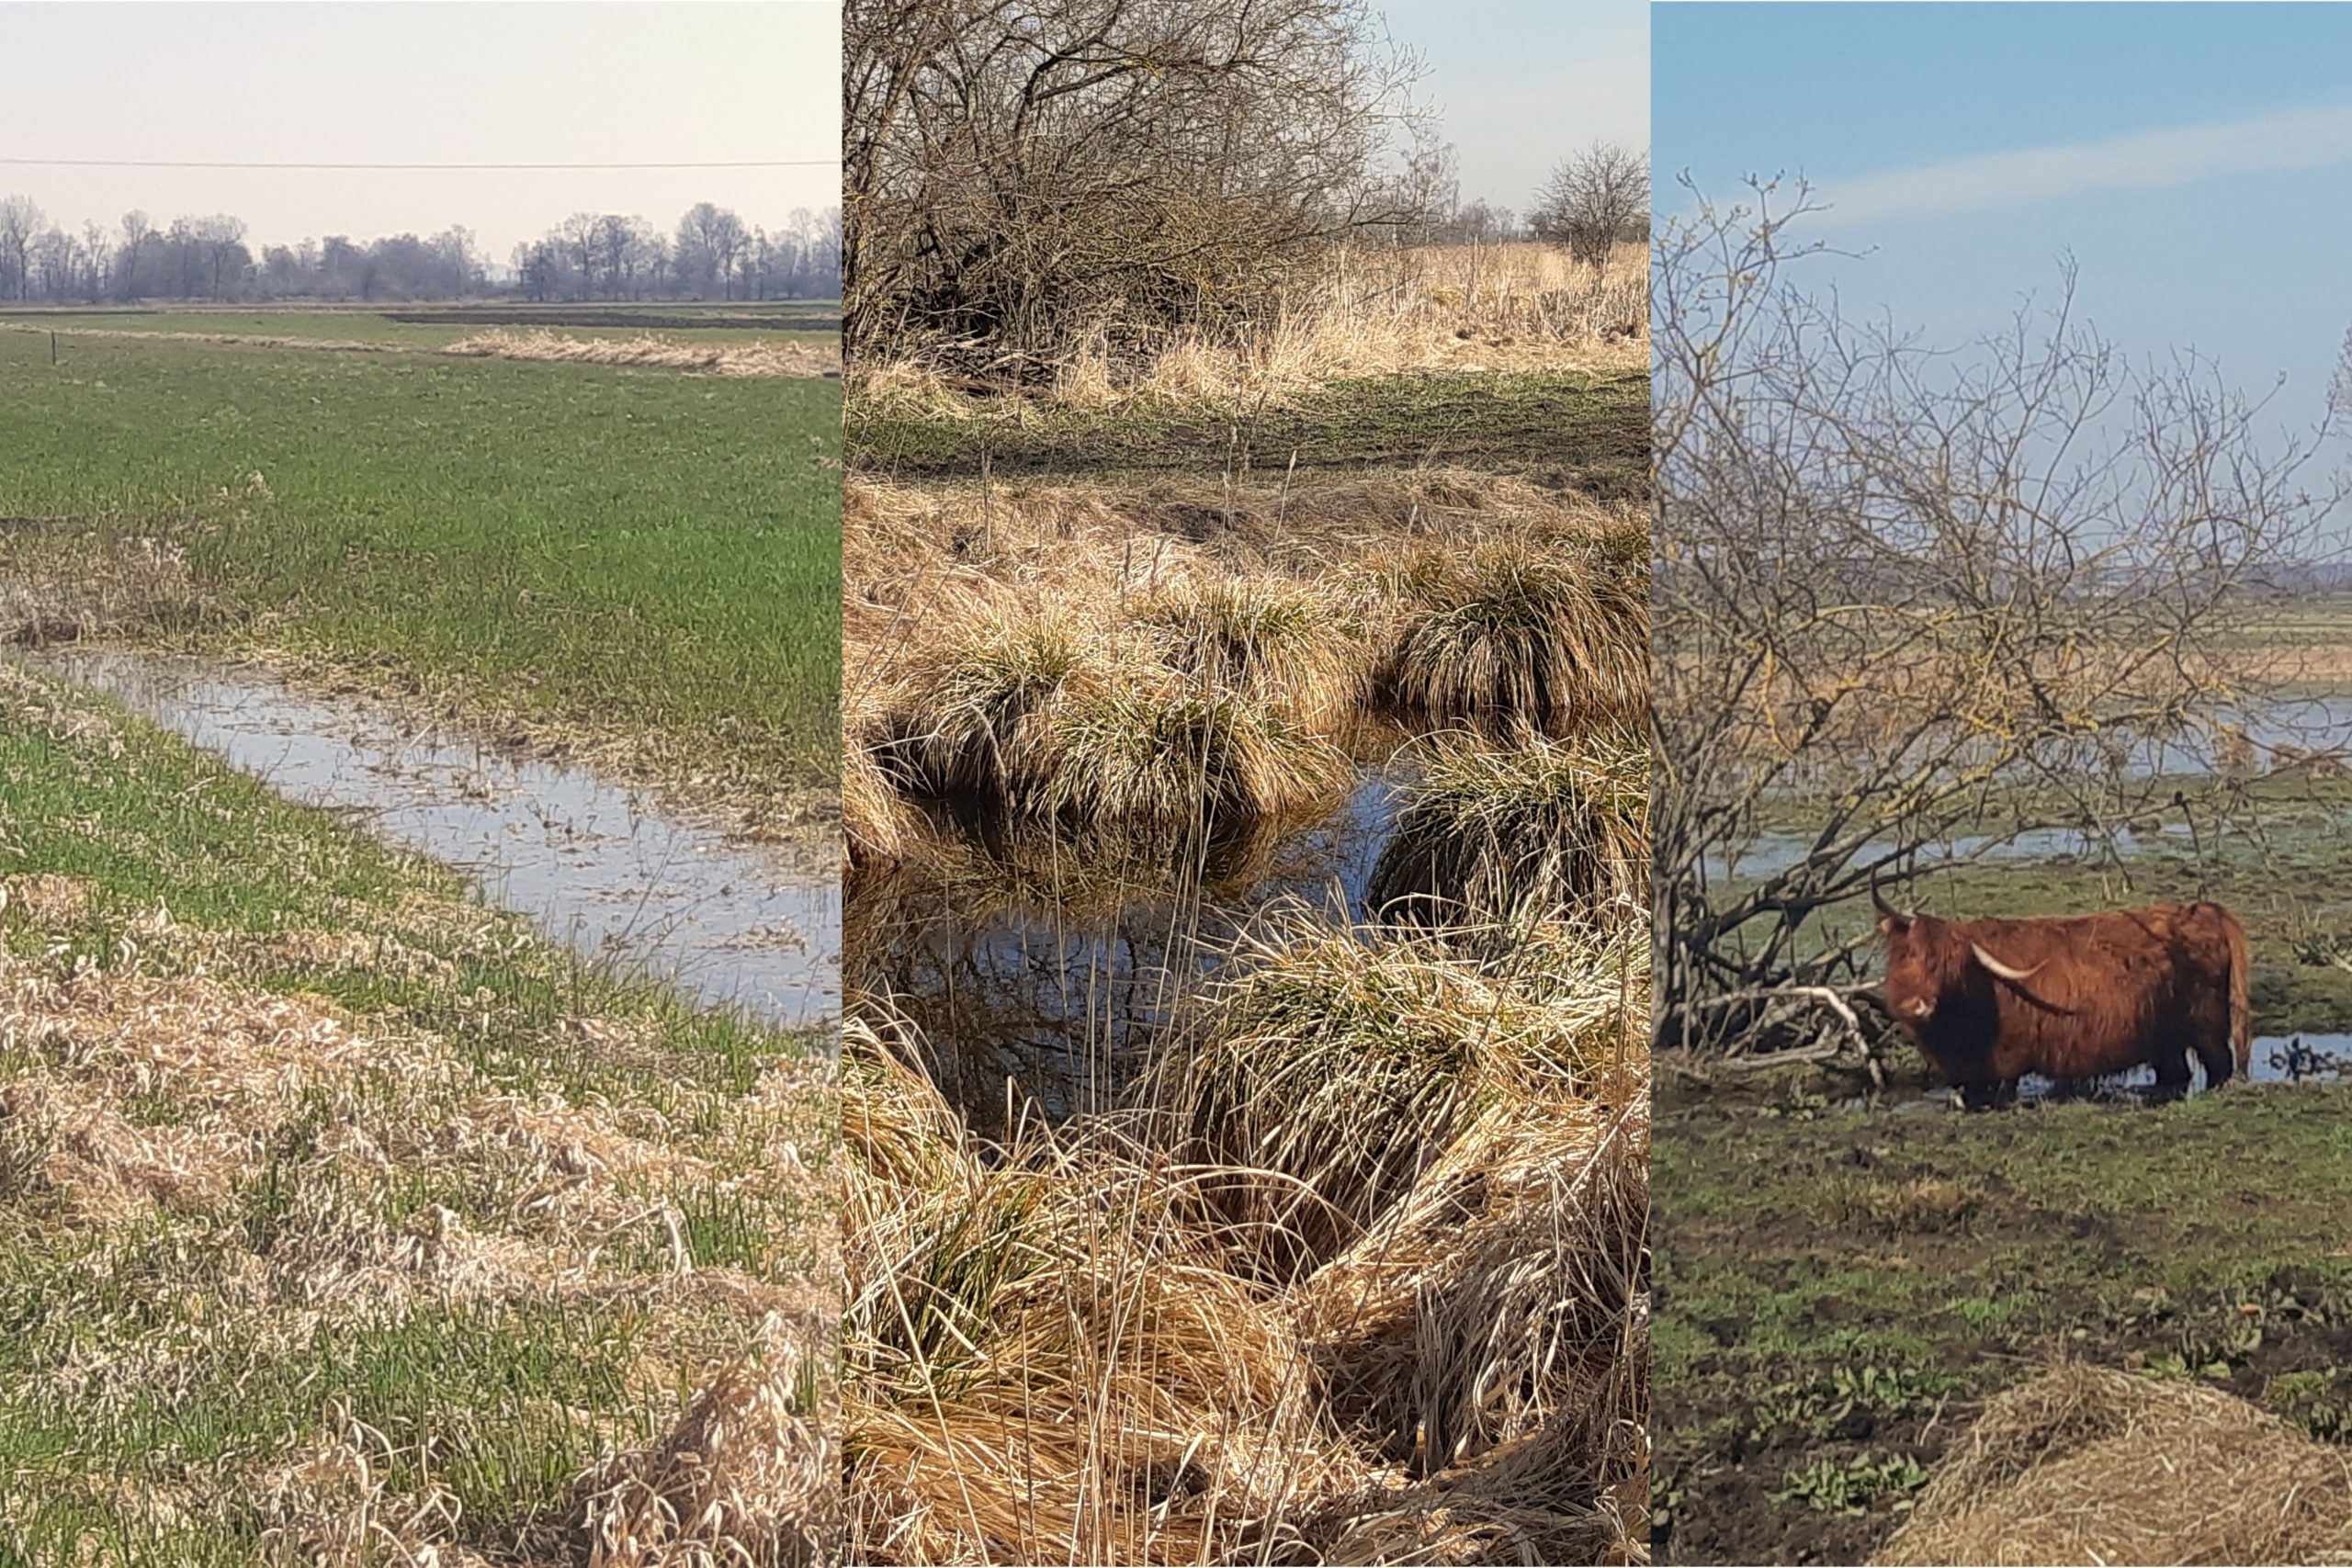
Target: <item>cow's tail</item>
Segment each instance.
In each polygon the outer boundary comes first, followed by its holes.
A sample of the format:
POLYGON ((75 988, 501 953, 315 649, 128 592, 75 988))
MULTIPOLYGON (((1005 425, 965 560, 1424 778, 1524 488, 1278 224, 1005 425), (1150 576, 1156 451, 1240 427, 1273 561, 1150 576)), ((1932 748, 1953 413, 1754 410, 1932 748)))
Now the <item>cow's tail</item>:
POLYGON ((2229 1013, 2232 1048, 2240 1078, 2249 1077, 2252 1050, 2251 1014, 2249 996, 2249 953, 2245 926, 2235 915, 2225 910, 2222 913, 2229 945, 2229 1013))

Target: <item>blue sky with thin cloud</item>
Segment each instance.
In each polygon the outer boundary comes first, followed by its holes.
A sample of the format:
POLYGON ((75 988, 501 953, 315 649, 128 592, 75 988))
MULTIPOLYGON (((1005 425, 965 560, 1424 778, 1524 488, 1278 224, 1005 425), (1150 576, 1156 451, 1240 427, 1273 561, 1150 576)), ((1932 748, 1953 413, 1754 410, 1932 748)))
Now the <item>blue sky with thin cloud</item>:
POLYGON ((1852 308, 1883 307, 1943 342, 1998 326, 2024 297, 2053 294, 2064 254, 2079 264, 2082 313, 2135 356, 2194 347, 2252 393, 2286 382, 2272 408, 2282 421, 2307 428, 2318 417, 2352 306, 2352 6, 2256 4, 1674 4, 1653 9, 1655 161, 1661 213, 1690 209, 1673 177, 1687 170, 1710 199, 1729 200, 1746 174, 1804 175, 1830 209, 1807 226, 1813 237, 1871 254, 1812 270, 1852 308))

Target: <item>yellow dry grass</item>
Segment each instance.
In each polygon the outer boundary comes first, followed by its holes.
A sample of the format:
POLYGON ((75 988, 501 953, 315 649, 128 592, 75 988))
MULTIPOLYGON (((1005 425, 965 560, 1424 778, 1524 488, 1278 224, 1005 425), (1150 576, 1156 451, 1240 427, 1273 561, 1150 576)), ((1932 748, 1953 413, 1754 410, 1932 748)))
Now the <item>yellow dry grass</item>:
POLYGON ((453 355, 685 370, 743 378, 806 378, 841 375, 842 358, 838 343, 793 341, 740 344, 685 343, 650 334, 625 338, 576 337, 545 330, 517 331, 493 330, 469 335, 442 346, 437 352, 453 355))
MULTIPOLYGON (((1394 1120, 1379 1092, 1351 1096, 1344 1052, 1312 1055, 1329 1092, 1283 1076, 1276 1020, 1313 1026, 1297 1008, 1261 1007, 1268 1025, 1230 1054, 1262 1059, 1262 1109, 1313 1099, 1345 1144, 1349 1125, 1386 1173, 1374 1202, 1350 1203, 1332 1163, 1203 1145, 1173 1090, 1189 1032, 1136 1109, 1022 1130, 1002 1145, 977 1137, 922 1072, 920 1043, 887 1018, 848 1028, 842 1134, 849 1150, 846 1455, 851 1559, 919 1563, 1641 1561, 1646 1513, 1641 1236, 1646 1208, 1645 977, 1637 946, 1609 946, 1564 930, 1549 933, 1545 963, 1511 978, 1454 966, 1419 1003, 1365 995, 1357 1034, 1447 1029, 1429 998, 1482 990, 1510 1022, 1495 1030, 1473 1009, 1412 1056, 1460 1112, 1394 1120), (1299 1216, 1284 1205, 1235 1206, 1236 1192, 1295 1190, 1329 1176, 1319 1251, 1279 1239, 1299 1216), (1300 1266, 1270 1275, 1277 1254, 1300 1266)), ((1400 942, 1343 965, 1303 930, 1249 963, 1280 996, 1362 987, 1372 974, 1453 962, 1400 942)))
MULTIPOLYGON (((1186 797, 1238 816, 1298 810, 1325 800, 1336 778, 1329 740, 1385 697, 1405 651, 1464 646, 1470 662, 1552 677, 1564 658, 1581 660, 1558 701, 1546 690, 1527 720, 1555 727, 1624 705, 1622 649, 1647 646, 1645 608, 1619 591, 1621 542, 1640 526, 1634 511, 1496 476, 1437 470, 1249 488, 1170 480, 1137 489, 1085 481, 926 490, 853 477, 844 494, 844 811, 861 865, 910 858, 926 832, 894 796, 910 790, 1036 802, 1043 815, 1193 817, 1186 797), (1529 599, 1532 629, 1439 636, 1436 622, 1470 624, 1489 603, 1458 585, 1464 560, 1493 564, 1518 595, 1488 617, 1506 622, 1529 599), (1561 635, 1557 598, 1588 606, 1593 621, 1561 635), (1497 637, 1526 650, 1513 660, 1480 652, 1497 637), (1557 578, 1570 585, 1564 596, 1536 592, 1557 578)), ((1480 679, 1424 650, 1412 668, 1442 671, 1413 688, 1424 719, 1448 720, 1460 687, 1482 717, 1502 723, 1530 700, 1525 679, 1480 679)))
MULTIPOLYGON (((1140 361, 1112 350, 1107 330, 1059 363, 1046 395, 1076 406, 1104 408, 1130 401, 1219 404, 1279 403, 1339 379, 1420 372, 1442 373, 1641 370, 1649 366, 1647 248, 1640 243, 1621 245, 1605 271, 1582 266, 1554 245, 1515 243, 1340 250, 1317 276, 1241 326, 1185 331, 1140 361)), ((950 381, 918 358, 856 366, 852 375, 857 395, 880 404, 952 415, 968 405, 950 381)))
POLYGON ((2018 1564, 2083 1562, 2165 1564, 2302 1563, 2342 1562, 2352 1555, 2352 1454, 2321 1443, 2243 1400, 2213 1389, 2076 1365, 2061 1368, 1997 1395, 1922 1494, 1905 1524, 1873 1559, 1875 1562, 2018 1564))

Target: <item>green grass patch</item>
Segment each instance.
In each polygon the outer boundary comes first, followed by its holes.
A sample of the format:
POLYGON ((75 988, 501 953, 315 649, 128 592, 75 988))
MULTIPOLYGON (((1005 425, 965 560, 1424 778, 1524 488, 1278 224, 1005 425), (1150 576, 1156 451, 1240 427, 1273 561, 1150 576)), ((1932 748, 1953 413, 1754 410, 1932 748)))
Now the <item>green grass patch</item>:
POLYGON ((65 519, 74 532, 171 538, 232 617, 213 637, 245 637, 390 684, 447 695, 495 718, 630 741, 682 768, 723 768, 760 784, 823 785, 838 777, 840 387, 828 379, 704 378, 658 371, 422 355, 326 355, 240 345, 88 338, 52 369, 46 339, 0 332, 0 517, 65 519))
POLYGON ((1335 381, 1281 407, 1227 409, 1142 400, 1104 410, 1043 399, 969 400, 958 417, 884 400, 852 401, 847 428, 850 459, 860 468, 901 478, 1062 470, 1159 472, 1249 468, 1265 475, 1296 468, 1439 465, 1530 474, 1613 500, 1645 495, 1649 463, 1647 375, 1549 372, 1391 376, 1335 381))

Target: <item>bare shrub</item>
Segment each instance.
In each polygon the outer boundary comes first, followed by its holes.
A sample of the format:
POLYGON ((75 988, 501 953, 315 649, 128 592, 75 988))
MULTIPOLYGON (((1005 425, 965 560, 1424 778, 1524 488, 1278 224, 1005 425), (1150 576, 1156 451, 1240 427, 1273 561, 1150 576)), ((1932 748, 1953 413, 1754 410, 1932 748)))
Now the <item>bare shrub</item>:
POLYGON ((844 16, 844 344, 858 360, 883 360, 914 344, 956 344, 973 369, 1046 365, 1095 333, 1134 343, 1260 301, 1324 245, 1408 217, 1408 196, 1375 180, 1374 162, 1419 117, 1408 94, 1419 65, 1386 42, 1363 0, 1025 0, 980 7, 943 0, 858 0, 844 16))
POLYGON ((1660 236, 1655 271, 1658 782, 1653 801, 1665 1041, 1716 1050, 1792 1043, 1758 1027, 1796 986, 1833 987, 1851 978, 1873 931, 1867 920, 1825 931, 1819 919, 1933 853, 1965 862, 2037 829, 2072 830, 2101 843, 2156 806, 2187 805, 2213 821, 2226 789, 2182 796, 2163 764, 2199 754, 2222 720, 2259 695, 2263 672, 2232 635, 2280 563, 2295 558, 2331 501, 2300 482, 2311 444, 2266 440, 2261 412, 2191 355, 2137 367, 2074 318, 2071 271, 2056 302, 1954 355, 1887 325, 1860 325, 1792 283, 1790 225, 1808 209, 1760 185, 1754 206, 1712 209, 1660 236), (1798 798, 1807 813, 1794 860, 1758 859, 1770 807, 1798 798))

